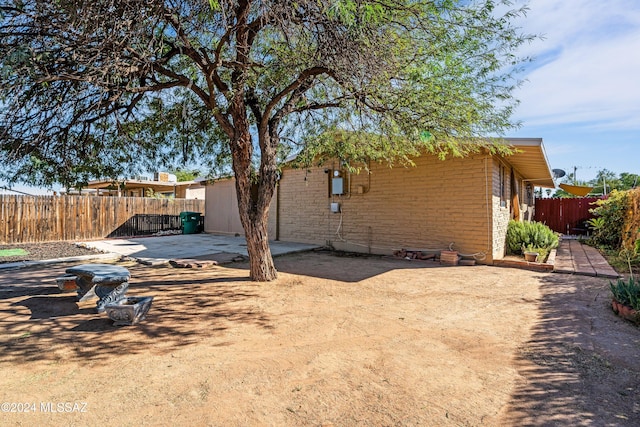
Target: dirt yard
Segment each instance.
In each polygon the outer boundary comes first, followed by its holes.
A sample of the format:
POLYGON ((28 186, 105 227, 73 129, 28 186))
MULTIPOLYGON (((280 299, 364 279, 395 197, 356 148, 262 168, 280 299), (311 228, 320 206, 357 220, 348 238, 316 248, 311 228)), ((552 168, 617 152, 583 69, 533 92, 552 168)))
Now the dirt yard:
POLYGON ((609 306, 608 280, 493 267, 441 267, 430 261, 340 257, 324 253, 306 253, 277 258, 280 280, 265 284, 250 283, 245 265, 200 270, 147 267, 124 263, 133 273, 129 295, 155 295, 147 320, 134 327, 114 327, 106 315, 93 313, 95 302, 77 303, 74 294, 59 293, 53 279, 69 266, 0 272, 0 396, 2 425, 239 426, 337 426, 616 425, 640 425, 640 329, 616 317, 609 306))

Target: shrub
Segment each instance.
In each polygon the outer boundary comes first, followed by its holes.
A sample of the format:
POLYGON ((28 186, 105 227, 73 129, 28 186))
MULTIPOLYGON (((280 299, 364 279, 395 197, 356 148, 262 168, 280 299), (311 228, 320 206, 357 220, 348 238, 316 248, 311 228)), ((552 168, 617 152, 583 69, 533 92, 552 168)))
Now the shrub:
POLYGON ((635 255, 640 255, 640 187, 627 191, 627 212, 622 230, 622 247, 631 250, 635 250, 635 255))
POLYGON ((630 307, 640 312, 640 282, 636 281, 632 275, 628 280, 618 279, 616 284, 610 281, 610 288, 615 300, 622 304, 630 307))
POLYGON ((593 233, 590 243, 597 247, 614 249, 620 248, 622 241, 622 233, 628 209, 628 192, 613 190, 607 199, 602 199, 595 202, 596 207, 590 210, 596 217, 590 223, 593 233))
POLYGON ((545 224, 538 222, 522 222, 511 220, 508 226, 506 239, 506 243, 509 253, 516 254, 521 254, 523 249, 535 251, 540 249, 548 251, 558 246, 558 235, 545 224))

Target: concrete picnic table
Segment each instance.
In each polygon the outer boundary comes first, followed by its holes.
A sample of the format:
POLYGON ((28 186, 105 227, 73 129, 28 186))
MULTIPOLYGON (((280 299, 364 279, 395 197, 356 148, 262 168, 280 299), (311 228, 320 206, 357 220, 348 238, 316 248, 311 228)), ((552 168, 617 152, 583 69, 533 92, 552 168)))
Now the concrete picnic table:
POLYGON ((66 273, 76 276, 76 283, 78 287, 78 296, 80 301, 84 301, 96 296, 100 299, 97 302, 97 312, 105 312, 105 305, 109 304, 116 303, 124 298, 129 285, 130 272, 124 267, 107 264, 83 264, 66 269, 66 273))

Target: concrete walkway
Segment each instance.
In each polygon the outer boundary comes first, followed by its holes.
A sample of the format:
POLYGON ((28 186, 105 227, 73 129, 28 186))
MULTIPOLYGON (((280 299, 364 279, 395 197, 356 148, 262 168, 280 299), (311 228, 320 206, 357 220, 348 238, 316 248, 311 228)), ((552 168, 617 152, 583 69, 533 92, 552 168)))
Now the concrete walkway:
POLYGON ((619 274, 612 268, 601 254, 594 248, 587 245, 583 245, 579 240, 573 239, 562 239, 557 250, 553 271, 559 273, 583 275, 610 278, 618 278, 619 274))

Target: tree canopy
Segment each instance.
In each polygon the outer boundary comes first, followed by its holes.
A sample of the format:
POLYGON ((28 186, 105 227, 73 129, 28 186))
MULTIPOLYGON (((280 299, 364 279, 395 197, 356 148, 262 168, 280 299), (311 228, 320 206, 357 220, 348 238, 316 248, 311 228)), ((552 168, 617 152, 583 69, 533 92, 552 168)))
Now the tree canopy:
MULTIPOLYGON (((100 0, 89 2, 75 0, 0 2, 0 104, 0 148, 11 161, 3 167, 4 178, 39 183, 59 182, 68 186, 95 177, 114 177, 149 165, 208 160, 210 167, 230 162, 235 176, 241 220, 248 238, 266 241, 266 217, 277 179, 278 160, 292 150, 305 152, 308 159, 326 151, 349 159, 410 162, 410 157, 424 151, 441 155, 462 155, 484 148, 499 150, 503 148, 485 136, 502 134, 518 124, 511 121, 516 72, 524 59, 516 56, 517 48, 532 37, 521 33, 512 23, 525 9, 510 10, 508 1, 404 0, 300 0, 293 2, 277 0, 100 0), (356 136, 331 143, 325 136, 336 129, 353 131, 356 136)), ((248 243, 253 277, 274 278, 276 273, 264 255, 269 246, 248 243), (261 264, 266 274, 255 272, 261 264)))

